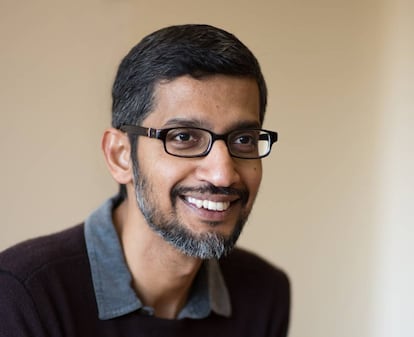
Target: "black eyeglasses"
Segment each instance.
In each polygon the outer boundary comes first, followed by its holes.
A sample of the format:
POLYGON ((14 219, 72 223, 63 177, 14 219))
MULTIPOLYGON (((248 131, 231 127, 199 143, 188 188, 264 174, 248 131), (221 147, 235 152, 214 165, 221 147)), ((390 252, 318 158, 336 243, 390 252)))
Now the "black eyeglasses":
POLYGON ((275 132, 261 129, 246 129, 234 130, 225 134, 219 135, 205 129, 192 127, 178 127, 162 129, 157 129, 131 125, 123 125, 120 129, 125 132, 132 135, 136 135, 159 139, 163 141, 165 151, 169 154, 174 156, 186 158, 201 157, 208 155, 212 147, 213 143, 217 140, 222 140, 226 143, 229 152, 232 157, 244 159, 257 159, 265 157, 270 153, 272 145, 277 141, 279 135, 275 132))

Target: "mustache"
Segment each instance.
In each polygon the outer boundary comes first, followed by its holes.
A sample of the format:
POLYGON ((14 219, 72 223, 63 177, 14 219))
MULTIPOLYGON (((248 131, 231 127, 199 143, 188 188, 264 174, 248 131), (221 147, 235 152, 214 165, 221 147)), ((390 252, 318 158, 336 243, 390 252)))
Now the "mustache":
POLYGON ((176 186, 172 189, 170 194, 171 199, 175 204, 175 200, 181 195, 189 193, 209 194, 214 195, 225 195, 238 196, 242 203, 242 204, 246 204, 249 198, 249 194, 248 190, 244 189, 240 189, 229 187, 221 187, 215 186, 211 184, 196 187, 176 186))

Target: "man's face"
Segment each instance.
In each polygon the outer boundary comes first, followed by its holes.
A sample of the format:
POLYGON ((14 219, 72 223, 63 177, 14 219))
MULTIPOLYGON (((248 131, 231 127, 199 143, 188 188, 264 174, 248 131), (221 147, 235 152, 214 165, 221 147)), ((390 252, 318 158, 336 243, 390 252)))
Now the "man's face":
MULTIPOLYGON (((182 158, 171 156, 165 152, 162 141, 141 136, 138 142, 137 155, 139 168, 135 167, 135 187, 138 205, 150 227, 184 253, 191 256, 202 258, 218 258, 232 249, 249 215, 261 181, 262 169, 260 160, 231 158, 226 145, 222 140, 215 141, 208 156, 197 158, 182 158)), ((259 114, 259 94, 255 80, 219 75, 199 79, 195 79, 185 76, 157 85, 155 91, 155 102, 153 112, 143 121, 142 126, 160 129, 173 127, 192 126, 203 128, 221 134, 243 127, 260 127, 259 114)))

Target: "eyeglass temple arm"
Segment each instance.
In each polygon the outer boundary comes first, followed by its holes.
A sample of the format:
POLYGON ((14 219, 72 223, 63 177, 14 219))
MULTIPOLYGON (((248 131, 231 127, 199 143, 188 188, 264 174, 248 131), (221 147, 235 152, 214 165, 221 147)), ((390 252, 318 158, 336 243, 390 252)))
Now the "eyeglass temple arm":
POLYGON ((128 125, 124 125, 120 127, 121 130, 131 134, 143 136, 146 136, 150 138, 158 138, 159 133, 157 129, 143 127, 141 126, 128 125))

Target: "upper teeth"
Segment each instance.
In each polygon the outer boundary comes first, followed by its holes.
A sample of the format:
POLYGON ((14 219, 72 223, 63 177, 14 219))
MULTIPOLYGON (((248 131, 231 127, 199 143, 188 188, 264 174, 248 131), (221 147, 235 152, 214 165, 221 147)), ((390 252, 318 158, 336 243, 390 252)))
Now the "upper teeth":
POLYGON ((230 205, 230 202, 216 202, 208 200, 202 200, 191 197, 187 197, 186 199, 189 203, 193 204, 198 208, 204 208, 209 210, 220 211, 224 211, 228 209, 230 205))

